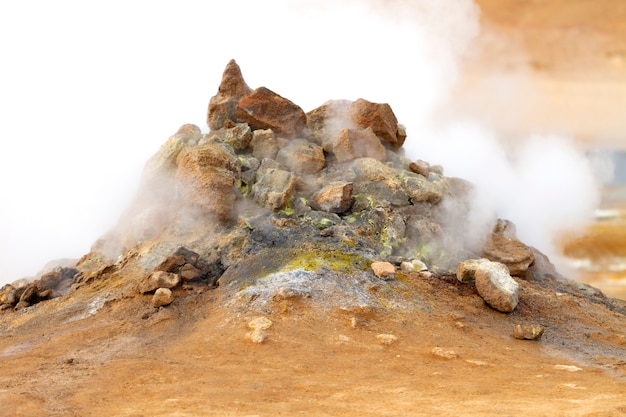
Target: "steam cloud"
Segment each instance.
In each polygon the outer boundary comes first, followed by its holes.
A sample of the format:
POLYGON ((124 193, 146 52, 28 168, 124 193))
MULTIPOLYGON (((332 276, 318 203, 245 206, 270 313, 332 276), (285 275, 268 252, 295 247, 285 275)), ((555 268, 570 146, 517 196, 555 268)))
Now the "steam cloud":
POLYGON ((11 79, 17 88, 2 94, 1 109, 4 115, 0 132, 6 139, 11 162, 0 166, 0 182, 5 197, 0 205, 0 284, 34 273, 48 260, 60 257, 80 257, 113 224, 134 193, 144 161, 183 123, 194 123, 205 128, 205 109, 226 61, 236 57, 250 86, 265 85, 309 111, 330 99, 358 99, 389 103, 408 133, 407 152, 410 157, 444 165, 447 174, 467 178, 478 186, 473 214, 477 232, 494 214, 516 222, 521 240, 549 252, 553 232, 583 222, 595 203, 595 188, 587 161, 564 137, 532 136, 510 148, 486 128, 470 121, 435 123, 437 113, 446 102, 459 73, 461 61, 479 30, 479 11, 471 0, 430 1, 371 0, 367 1, 245 1, 217 2, 183 1, 171 6, 153 3, 108 2, 105 8, 65 0, 33 9, 17 4, 0 6, 0 35, 20 40, 13 44, 0 46, 4 62, 14 62, 14 67, 3 66, 1 80, 11 79))

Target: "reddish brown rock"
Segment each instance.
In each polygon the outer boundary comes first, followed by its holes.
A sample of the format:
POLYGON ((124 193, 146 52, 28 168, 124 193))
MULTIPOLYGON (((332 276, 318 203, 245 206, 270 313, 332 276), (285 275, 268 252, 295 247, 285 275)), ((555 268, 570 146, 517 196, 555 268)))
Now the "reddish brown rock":
POLYGON ((395 269, 394 265, 388 262, 384 261, 380 261, 378 262, 374 262, 371 264, 371 268, 376 276, 381 279, 385 280, 389 280, 395 278, 395 269))
POLYGON ((185 202, 197 207, 205 214, 212 216, 219 222, 228 222, 232 217, 232 210, 235 200, 234 187, 240 175, 241 163, 237 157, 228 147, 215 143, 207 143, 202 145, 186 149, 181 152, 177 160, 178 168, 176 175, 177 185, 177 195, 185 202))
POLYGON ((363 99, 357 99, 351 106, 349 111, 352 119, 357 126, 363 129, 371 128, 377 136, 389 144, 394 148, 398 148, 402 146, 403 142, 403 137, 398 134, 398 121, 390 106, 385 103, 383 104, 373 103, 363 99))
POLYGON ((236 115, 237 121, 248 123, 253 130, 260 129, 272 129, 276 134, 290 138, 297 136, 303 129, 306 124, 306 115, 301 108, 289 100, 264 87, 257 89, 239 101, 236 107, 236 115))
POLYGON ((350 207, 352 203, 351 199, 353 187, 352 182, 336 181, 328 184, 317 193, 313 197, 309 205, 313 208, 317 210, 335 213, 342 213, 347 211, 350 207))
POLYGON ((304 139, 294 139, 287 144, 284 148, 280 149, 276 157, 276 161, 288 168, 292 172, 308 174, 315 174, 324 168, 326 162, 323 150, 320 146, 314 144, 304 139))
POLYGON ((428 178, 430 165, 428 162, 421 160, 417 160, 419 161, 411 162, 409 165, 409 169, 413 172, 428 178))
POLYGON ((210 99, 207 117, 207 124, 211 130, 215 130, 223 128, 226 121, 229 120, 236 121, 236 114, 237 104, 241 98, 251 93, 252 90, 248 87, 243 78, 240 68, 233 59, 227 65, 224 71, 221 83, 217 94, 210 99))
POLYGON ((345 129, 357 129, 349 114, 349 109, 352 102, 348 100, 331 100, 306 114, 307 118, 306 133, 307 137, 328 150, 328 144, 333 142, 341 131, 345 129))
POLYGON ((344 162, 358 158, 365 157, 369 157, 380 161, 384 161, 386 157, 386 152, 380 140, 371 128, 363 130, 344 129, 340 132, 330 147, 333 154, 338 162, 344 162))
POLYGON ((534 262, 534 256, 530 248, 517 239, 511 239, 499 233, 493 233, 486 243, 483 249, 484 256, 490 260, 502 263, 506 265, 511 275, 523 275, 534 262))
POLYGON ((179 255, 177 256, 173 255, 169 256, 154 269, 158 271, 173 272, 177 272, 177 270, 185 264, 185 260, 183 255, 179 255))

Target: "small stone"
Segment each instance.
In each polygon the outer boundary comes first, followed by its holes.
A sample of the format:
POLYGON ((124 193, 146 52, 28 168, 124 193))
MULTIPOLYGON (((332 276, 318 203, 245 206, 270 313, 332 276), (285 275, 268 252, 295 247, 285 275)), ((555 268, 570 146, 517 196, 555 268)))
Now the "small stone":
POLYGON ((170 289, 166 288, 158 288, 155 292, 152 299, 152 305, 155 307, 167 306, 173 302, 174 298, 170 289))
POLYGON ((400 264, 400 268, 402 272, 409 273, 427 271, 428 269, 427 265, 423 262, 420 260, 415 259, 410 261, 405 261, 400 264))
POLYGON ((377 277, 383 280, 389 280, 395 278, 395 267, 391 263, 384 261, 379 261, 371 263, 371 268, 377 277))
POLYGON ((420 160, 416 161, 409 164, 409 169, 413 172, 417 174, 421 175, 426 178, 428 178, 430 165, 428 162, 420 160))
POLYGON ((248 322, 248 326, 250 329, 257 330, 266 330, 270 328, 272 326, 273 322, 269 319, 265 317, 261 316, 254 319, 248 322))
POLYGON ((314 195, 309 205, 316 210, 324 211, 334 213, 342 213, 348 210, 352 204, 352 199, 353 183, 342 181, 335 181, 329 183, 314 195))
POLYGON ((431 350, 431 354, 437 357, 445 359, 454 359, 458 358, 458 354, 455 352, 450 350, 446 350, 440 347, 436 347, 431 350))
POLYGON ((382 344, 388 346, 392 344, 398 340, 398 337, 392 334, 380 334, 376 336, 377 340, 382 344))
POLYGON ((266 340, 267 336, 267 332, 261 329, 256 329, 246 334, 246 338, 255 343, 261 344, 262 343, 266 340))
POLYGON ((514 330, 514 338, 522 340, 536 340, 541 338, 544 332, 545 328, 540 325, 536 325, 516 324, 514 330))
POLYGON ((563 370, 567 371, 572 372, 582 371, 583 369, 576 366, 570 365, 562 365, 558 364, 553 367, 558 370, 563 370))

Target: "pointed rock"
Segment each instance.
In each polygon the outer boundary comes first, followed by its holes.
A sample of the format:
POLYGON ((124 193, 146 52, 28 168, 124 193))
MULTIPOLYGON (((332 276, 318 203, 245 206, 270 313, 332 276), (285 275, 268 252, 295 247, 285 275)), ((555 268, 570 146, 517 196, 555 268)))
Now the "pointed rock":
POLYGON ((528 269, 534 262, 534 256, 530 248, 516 238, 515 227, 511 222, 499 219, 492 234, 485 244, 483 251, 485 257, 493 261, 500 262, 504 264, 508 267, 510 274, 515 276, 524 275, 528 269))
POLYGON ((377 136, 392 146, 392 148, 398 148, 402 146, 404 139, 398 132, 398 121, 389 104, 383 104, 373 103, 363 99, 358 99, 350 106, 350 114, 352 119, 357 126, 363 129, 371 128, 377 136))
POLYGON ((289 100, 264 87, 257 89, 239 101, 236 107, 236 115, 237 121, 249 123, 253 130, 260 129, 272 129, 277 135, 292 138, 298 135, 306 125, 306 115, 301 108, 289 100))
POLYGON ((384 147, 372 129, 370 128, 363 130, 344 129, 340 132, 330 147, 331 151, 336 158, 338 162, 344 162, 362 157, 369 157, 380 161, 384 161, 386 157, 386 152, 384 147))
POLYGON ((210 99, 207 117, 207 124, 211 130, 217 130, 224 127, 224 123, 228 120, 236 121, 236 112, 237 104, 241 98, 251 93, 252 90, 248 87, 243 78, 240 68, 233 59, 227 65, 224 71, 221 83, 217 94, 210 99))

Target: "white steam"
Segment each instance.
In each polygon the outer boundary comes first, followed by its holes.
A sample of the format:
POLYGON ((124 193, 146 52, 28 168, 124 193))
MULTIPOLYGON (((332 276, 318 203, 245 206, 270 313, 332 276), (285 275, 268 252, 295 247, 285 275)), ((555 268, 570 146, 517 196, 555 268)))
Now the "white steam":
POLYGON ((565 227, 581 218, 588 207, 592 191, 585 163, 562 139, 533 139, 521 145, 513 160, 495 137, 471 123, 448 124, 444 129, 431 124, 437 108, 445 103, 458 76, 460 62, 479 29, 478 10, 471 0, 269 1, 238 0, 221 2, 183 0, 175 3, 138 1, 97 3, 63 0, 52 2, 5 2, 0 5, 0 36, 11 41, 0 43, 0 80, 2 84, 0 132, 5 158, 0 166, 0 284, 37 272, 49 259, 82 256, 97 238, 110 229, 132 197, 145 161, 183 123, 194 123, 204 129, 208 100, 216 92, 225 64, 235 57, 250 87, 266 86, 309 111, 330 99, 362 99, 389 103, 408 132, 407 146, 412 157, 443 164, 447 174, 465 177, 480 185, 481 203, 475 207, 477 219, 492 211, 517 223, 520 237, 535 245, 548 236, 552 226, 565 227), (555 187, 560 191, 578 192, 578 200, 552 192, 555 187), (550 146, 538 152, 537 143, 550 146))

